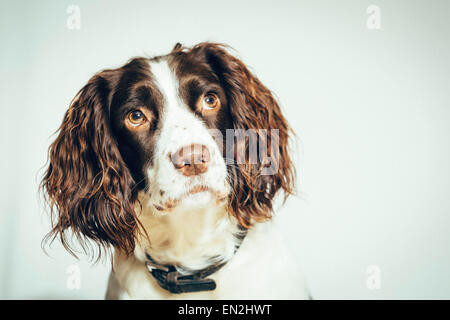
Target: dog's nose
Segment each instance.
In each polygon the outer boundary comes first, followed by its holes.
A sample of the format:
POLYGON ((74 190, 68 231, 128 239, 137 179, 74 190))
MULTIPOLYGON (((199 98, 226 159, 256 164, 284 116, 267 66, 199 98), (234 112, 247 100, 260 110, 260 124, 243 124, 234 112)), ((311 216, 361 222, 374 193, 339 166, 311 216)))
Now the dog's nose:
POLYGON ((205 145, 199 144, 193 144, 186 146, 182 147, 176 152, 171 155, 171 160, 175 168, 180 171, 183 175, 188 176, 192 176, 201 174, 207 171, 209 164, 210 158, 210 154, 208 149, 205 145))

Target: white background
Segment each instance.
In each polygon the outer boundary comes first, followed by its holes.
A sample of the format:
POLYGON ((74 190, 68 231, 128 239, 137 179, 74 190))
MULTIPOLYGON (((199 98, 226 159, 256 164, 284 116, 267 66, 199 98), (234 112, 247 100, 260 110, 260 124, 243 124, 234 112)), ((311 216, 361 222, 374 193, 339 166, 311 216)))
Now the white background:
POLYGON ((298 135, 298 164, 300 197, 291 199, 277 215, 290 246, 301 263, 312 293, 316 299, 409 299, 450 298, 450 98, 450 26, 448 1, 234 1, 5 1, 0 6, 1 129, 0 298, 103 299, 110 265, 107 261, 92 267, 85 257, 77 261, 56 244, 49 251, 50 257, 43 253, 40 242, 49 228, 48 218, 38 200, 37 188, 49 145, 72 98, 94 73, 104 68, 118 67, 133 56, 167 53, 177 41, 189 46, 205 40, 227 43, 236 49, 239 55, 277 96, 288 119, 298 135), (81 30, 68 30, 66 9, 72 3, 81 8, 81 30), (381 30, 369 30, 366 25, 368 7, 371 3, 381 8, 381 30), (67 288, 67 268, 72 265, 81 267, 81 289, 72 291, 67 288), (377 265, 381 271, 381 289, 369 290, 366 285, 368 265, 377 265))

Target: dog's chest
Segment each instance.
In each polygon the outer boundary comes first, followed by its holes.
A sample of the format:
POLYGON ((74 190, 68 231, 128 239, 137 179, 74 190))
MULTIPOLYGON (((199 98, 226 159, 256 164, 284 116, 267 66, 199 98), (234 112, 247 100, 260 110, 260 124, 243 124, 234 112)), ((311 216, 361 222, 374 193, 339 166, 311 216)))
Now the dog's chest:
POLYGON ((233 255, 242 238, 242 230, 239 229, 236 221, 228 215, 224 206, 218 207, 213 204, 193 210, 185 208, 177 208, 168 214, 160 215, 143 211, 141 215, 141 221, 149 237, 149 241, 142 237, 138 239, 135 254, 138 260, 145 261, 146 255, 150 255, 155 261, 161 264, 168 264, 182 267, 189 270, 199 270, 205 268, 213 262, 229 260, 233 255))
POLYGON ((153 278, 146 267, 136 256, 128 259, 116 259, 117 263, 109 285, 107 297, 111 298, 132 299, 308 299, 308 291, 301 271, 276 232, 272 232, 271 223, 265 223, 250 229, 241 246, 224 267, 209 277, 216 281, 217 287, 214 291, 209 291, 177 294, 173 294, 161 288, 153 278))

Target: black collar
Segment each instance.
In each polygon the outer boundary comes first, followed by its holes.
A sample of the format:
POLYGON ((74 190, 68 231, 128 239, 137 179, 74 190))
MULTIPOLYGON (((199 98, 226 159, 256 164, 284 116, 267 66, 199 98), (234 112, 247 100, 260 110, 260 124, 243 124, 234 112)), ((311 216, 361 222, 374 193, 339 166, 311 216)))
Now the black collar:
MULTIPOLYGON (((146 265, 150 273, 162 288, 174 294, 185 293, 189 292, 210 291, 216 289, 216 284, 214 280, 206 278, 223 267, 227 262, 216 263, 205 268, 194 272, 188 275, 183 275, 178 272, 175 266, 171 265, 163 265, 156 263, 152 257, 146 252, 146 259, 147 257, 146 265)), ((246 230, 240 227, 242 233, 238 237, 240 241, 236 247, 234 253, 238 250, 246 234, 246 230)))
POLYGON ((151 275, 155 278, 160 286, 164 289, 175 294, 189 292, 209 291, 216 289, 216 284, 214 280, 206 278, 223 267, 227 262, 223 262, 218 264, 214 264, 205 268, 188 275, 181 275, 173 265, 160 265, 154 262, 150 255, 146 253, 147 260, 146 265, 149 270, 151 275))

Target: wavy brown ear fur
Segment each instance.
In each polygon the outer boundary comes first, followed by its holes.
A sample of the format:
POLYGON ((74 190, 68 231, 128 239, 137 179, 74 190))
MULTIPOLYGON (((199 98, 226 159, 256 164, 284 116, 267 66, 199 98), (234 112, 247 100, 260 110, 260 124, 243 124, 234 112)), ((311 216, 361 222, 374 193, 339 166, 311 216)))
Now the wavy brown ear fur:
POLYGON ((87 239, 93 239, 100 249, 105 249, 111 245, 129 254, 134 250, 134 239, 137 221, 133 208, 132 191, 135 183, 118 150, 115 139, 111 135, 107 120, 109 116, 108 104, 109 86, 108 80, 109 73, 105 71, 95 76, 82 88, 73 101, 65 115, 56 139, 49 148, 49 164, 41 184, 41 189, 50 208, 52 220, 52 230, 43 241, 59 239, 67 250, 75 255, 67 233, 70 228, 86 254, 91 249, 87 239))
MULTIPOLYGON (((228 166, 231 182, 234 190, 230 200, 230 210, 244 227, 249 227, 255 222, 270 219, 272 215, 273 201, 278 191, 283 190, 285 200, 289 195, 294 193, 295 171, 289 154, 288 139, 293 133, 284 117, 278 104, 269 89, 264 86, 248 69, 242 61, 228 53, 226 46, 212 43, 203 43, 195 46, 192 50, 203 56, 214 70, 226 89, 234 129, 253 129, 259 137, 259 141, 267 142, 267 153, 259 155, 257 163, 250 162, 248 156, 244 163, 228 166), (275 170, 268 174, 263 173, 267 168, 269 157, 272 166, 275 170)), ((235 150, 243 148, 247 156, 249 152, 249 139, 245 139, 242 145, 236 145, 235 150)))

